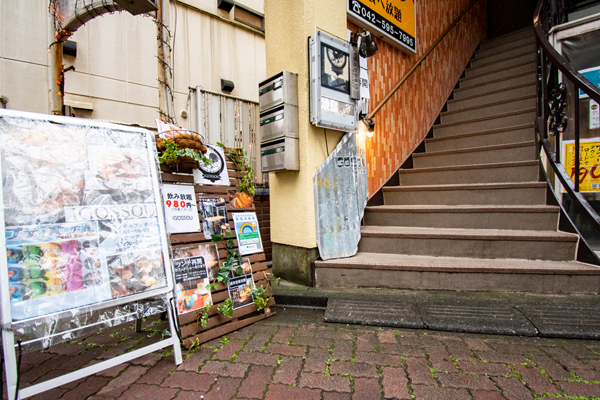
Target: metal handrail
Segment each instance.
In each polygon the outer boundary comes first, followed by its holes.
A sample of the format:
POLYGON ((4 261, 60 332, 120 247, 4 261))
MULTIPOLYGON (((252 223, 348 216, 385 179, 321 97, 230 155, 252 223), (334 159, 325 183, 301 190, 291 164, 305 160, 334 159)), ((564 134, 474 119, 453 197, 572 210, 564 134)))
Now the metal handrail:
POLYGON ((456 19, 445 30, 411 68, 379 103, 367 116, 365 119, 369 120, 374 118, 374 117, 380 110, 391 98, 396 92, 416 70, 426 58, 447 35, 457 24, 475 3, 477 0, 472 0, 456 19))
MULTIPOLYGON (((562 55, 558 53, 550 43, 543 28, 544 22, 541 18, 544 0, 539 0, 533 16, 534 30, 537 38, 538 50, 538 72, 540 76, 538 80, 538 101, 536 125, 536 141, 538 151, 543 149, 546 154, 549 163, 567 193, 574 202, 575 206, 579 209, 590 223, 594 230, 600 233, 600 217, 579 190, 580 150, 579 112, 579 88, 593 100, 600 103, 600 90, 576 70, 562 55), (556 95, 552 101, 549 95, 549 86, 555 86, 553 92, 560 88, 558 81, 558 70, 562 73, 563 81, 567 80, 574 85, 572 102, 574 110, 573 129, 575 140, 574 181, 570 176, 560 160, 560 135, 566 126, 549 129, 549 104, 558 102, 556 95), (550 141, 550 136, 555 136, 555 145, 550 141)), ((553 118, 566 119, 562 112, 555 109, 553 118)), ((585 240, 572 221, 570 221, 575 230, 586 244, 585 240)), ((564 215, 570 220, 563 206, 559 204, 564 215)), ((562 87, 563 97, 567 93, 562 87)), ((559 10, 564 17, 563 10, 559 10)))

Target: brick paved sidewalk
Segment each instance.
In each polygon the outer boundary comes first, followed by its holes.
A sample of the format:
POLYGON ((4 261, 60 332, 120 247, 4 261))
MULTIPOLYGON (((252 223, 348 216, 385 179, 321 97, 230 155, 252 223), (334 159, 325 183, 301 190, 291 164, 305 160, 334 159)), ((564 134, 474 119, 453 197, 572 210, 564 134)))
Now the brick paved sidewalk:
MULTIPOLYGON (((591 399, 600 398, 600 341, 528 338, 328 324, 323 322, 323 310, 279 308, 276 316, 205 344, 190 352, 184 351, 185 362, 176 368, 169 351, 155 353, 34 397, 38 399, 201 399, 211 400, 222 399, 320 399, 324 400, 347 399, 506 399, 561 398, 591 399)), ((154 317, 145 322, 144 332, 136 333, 129 324, 114 328, 81 340, 56 346, 46 351, 23 355, 22 386, 50 378, 105 358, 114 356, 159 339, 166 324, 154 317)))

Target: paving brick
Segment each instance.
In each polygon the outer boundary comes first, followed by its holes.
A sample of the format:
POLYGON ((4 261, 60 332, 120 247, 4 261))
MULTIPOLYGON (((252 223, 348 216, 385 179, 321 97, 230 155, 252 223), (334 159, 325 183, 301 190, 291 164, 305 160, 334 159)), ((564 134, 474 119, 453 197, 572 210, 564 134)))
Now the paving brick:
POLYGON ((476 352, 476 355, 482 360, 486 362, 499 363, 514 364, 518 364, 523 363, 528 361, 523 355, 506 353, 496 352, 476 352))
POLYGON ((485 339, 477 338, 466 337, 464 340, 469 348, 472 350, 477 351, 487 351, 492 350, 488 344, 486 343, 485 339))
POLYGON ((357 336, 356 343, 357 351, 368 352, 372 352, 377 351, 377 344, 375 335, 371 333, 366 334, 361 334, 357 336))
POLYGON ((206 361, 212 355, 215 350, 214 348, 200 347, 193 353, 184 360, 182 364, 177 367, 177 370, 190 371, 196 372, 200 366, 202 366, 206 361))
POLYGON ((420 346, 413 346, 394 344, 384 343, 379 345, 380 351, 381 353, 390 354, 394 354, 406 356, 419 357, 425 357, 425 354, 420 346))
POLYGON ((245 348, 244 346, 244 350, 249 351, 262 351, 263 347, 265 347, 269 341, 272 335, 268 334, 257 333, 247 342, 245 348))
POLYGON ((62 343, 55 345, 48 348, 47 352, 61 355, 70 356, 74 356, 79 354, 85 350, 85 346, 79 344, 71 343, 62 343))
POLYGON ((527 385, 534 393, 539 394, 545 393, 552 394, 559 394, 561 393, 549 380, 547 375, 542 374, 539 370, 530 366, 516 365, 513 368, 520 374, 522 378, 527 384, 527 385))
POLYGON ((405 360, 407 367, 408 376, 413 384, 418 384, 433 385, 437 384, 436 380, 432 375, 430 371, 430 367, 428 362, 425 358, 420 358, 407 357, 405 360))
POLYGON ((208 361, 204 367, 199 371, 202 373, 211 374, 215 374, 224 377, 230 377, 243 378, 249 366, 246 365, 227 362, 215 361, 208 361))
POLYGON ((301 357, 305 355, 307 350, 306 346, 294 346, 274 343, 270 343, 267 347, 266 352, 270 353, 274 353, 283 355, 301 357))
POLYGON ((430 363, 435 370, 439 372, 457 372, 457 369, 451 358, 451 354, 446 351, 447 350, 440 348, 430 350, 428 353, 430 363))
POLYGON ((217 352, 212 358, 214 360, 219 360, 228 361, 233 357, 235 353, 239 351, 245 343, 244 341, 240 340, 231 340, 221 347, 217 352))
POLYGON ((361 378, 355 378, 354 383, 354 392, 352 396, 353 399, 361 400, 364 399, 376 399, 381 398, 381 394, 379 381, 377 379, 361 378))
POLYGON ((385 366, 398 366, 402 364, 401 356, 397 355, 385 354, 358 351, 356 357, 357 362, 362 362, 385 366))
POLYGON ((87 349, 82 353, 78 355, 73 357, 66 363, 61 366, 61 368, 68 367, 67 370, 72 371, 80 369, 87 365, 93 360, 99 356, 105 349, 98 347, 92 347, 87 349))
POLYGON ((192 372, 178 371, 174 371, 169 377, 165 379, 161 386, 183 389, 183 390, 200 391, 207 392, 217 376, 212 374, 199 374, 192 372))
POLYGON ((131 364, 137 365, 141 365, 147 367, 151 367, 157 364, 163 357, 161 354, 154 353, 150 353, 143 356, 130 361, 131 364))
POLYGON ((377 337, 380 344, 383 343, 396 343, 396 339, 395 334, 392 332, 394 331, 386 330, 385 331, 381 331, 377 332, 377 337))
MULTIPOLYGON (((72 390, 61 387, 58 388, 55 388, 39 394, 32 398, 35 400, 52 400, 61 399, 67 391, 72 390)), ((5 384, 3 381, 3 399, 7 399, 5 389, 5 384)))
MULTIPOLYGON (((127 363, 123 363, 112 367, 99 372, 94 375, 113 378, 117 377, 121 372, 131 365, 127 363)), ((93 361, 90 365, 94 363, 93 361)), ((97 363, 97 360, 93 360, 96 361, 97 363)))
POLYGON ((349 393, 345 393, 327 392, 323 392, 323 396, 322 399, 325 400, 351 400, 351 394, 349 393))
POLYGON ((589 384, 581 382, 558 382, 557 385, 559 385, 561 389, 565 391, 568 396, 578 397, 577 396, 588 398, 596 398, 600 397, 600 384, 589 384))
POLYGON ((600 354, 596 353, 590 349, 584 343, 568 342, 561 345, 565 350, 574 356, 579 359, 600 359, 600 354))
POLYGON ((164 358, 155 366, 150 369, 147 373, 143 375, 137 383, 154 384, 161 384, 167 377, 176 367, 172 359, 168 358, 164 358))
POLYGON ((474 400, 505 400, 505 399, 499 391, 475 391, 471 390, 471 394, 473 395, 474 400))
POLYGON ((464 389, 445 388, 432 386, 412 385, 413 393, 416 399, 431 400, 472 400, 472 398, 468 391, 464 389))
POLYGON ((21 378, 22 382, 34 382, 50 372, 61 368, 61 366, 70 360, 70 357, 55 355, 57 356, 48 359, 43 362, 35 367, 29 370, 22 374, 21 378))
POLYGON ((350 375, 354 377, 362 377, 373 378, 378 376, 378 374, 376 366, 371 364, 357 363, 348 362, 332 361, 329 370, 330 374, 335 375, 350 375))
POLYGON ((273 375, 274 369, 273 367, 257 366, 252 366, 247 376, 244 380, 238 392, 238 397, 254 398, 258 398, 262 399, 268 383, 270 382, 273 375))
POLYGON ((286 399, 290 400, 294 399, 311 400, 321 400, 321 390, 315 389, 305 388, 275 384, 271 384, 269 388, 265 397, 265 400, 279 400, 286 399))
POLYGON ((276 354, 268 354, 253 352, 247 352, 242 351, 238 355, 233 361, 246 364, 260 365, 275 366, 280 356, 276 354))
POLYGON ((533 397, 530 391, 516 378, 493 377, 494 382, 495 381, 502 391, 502 394, 509 400, 523 400, 532 399, 533 397))
POLYGON ((354 356, 354 345, 352 341, 342 340, 334 340, 333 342, 332 359, 350 361, 354 356))
POLYGON ((584 364, 570 353, 561 348, 551 347, 543 347, 544 351, 550 355, 554 359, 569 370, 584 369, 588 368, 584 364))
POLYGON ((251 338, 252 334, 252 332, 244 330, 238 330, 228 334, 228 338, 229 337, 232 339, 241 339, 246 340, 251 338))
POLYGON ((597 370, 587 369, 589 370, 578 370, 572 371, 576 376, 584 380, 592 382, 600 382, 600 372, 597 370))
MULTIPOLYGON (((177 393, 179 389, 175 389, 166 387, 159 387, 154 385, 140 384, 133 384, 130 388, 125 391, 120 397, 119 395, 119 400, 123 400, 156 399, 166 400, 173 399, 177 393)), ((200 399, 200 393, 198 393, 196 398, 200 399)), ((180 396, 177 396, 177 399, 180 399, 180 396)))
POLYGON ((293 336, 294 336, 295 330, 294 328, 289 328, 283 327, 285 328, 280 328, 278 332, 274 335, 271 341, 275 343, 287 343, 291 341, 293 336))
POLYGON ((109 359, 121 355, 127 351, 131 349, 138 344, 139 340, 138 341, 131 339, 126 339, 115 346, 106 350, 106 351, 101 354, 98 358, 105 359, 109 359))
POLYGON ((274 334, 278 328, 280 324, 274 325, 267 325, 259 323, 255 323, 244 328, 244 331, 256 333, 267 334, 270 336, 274 334))
POLYGON ((480 375, 476 375, 453 373, 438 373, 437 376, 442 386, 446 387, 463 388, 475 390, 484 390, 493 391, 497 389, 493 383, 488 377, 480 375))
POLYGON ((386 399, 391 398, 407 399, 411 397, 408 387, 408 379, 405 371, 401 368, 383 367, 382 370, 383 377, 382 382, 384 396, 386 399))
POLYGON ((296 384, 297 382, 298 375, 302 367, 303 359, 299 358, 283 357, 279 366, 276 370, 275 374, 273 378, 273 383, 290 384, 296 384))
POLYGON ((37 351, 38 352, 24 353, 22 356, 21 364, 28 364, 39 365, 48 360, 56 356, 56 354, 51 353, 47 352, 37 351))
POLYGON ((328 348, 331 346, 331 339, 323 338, 314 338, 302 336, 296 336, 293 340, 293 344, 298 345, 302 345, 311 347, 328 348))
MULTIPOLYGON (((180 390, 177 394, 176 400, 204 400, 205 397, 203 392, 199 392, 187 391, 180 390)), ((169 390, 175 390, 170 388, 169 388, 169 390)), ((140 399, 135 399, 138 400, 140 399)))
POLYGON ((561 365, 553 359, 547 356, 537 356, 533 355, 532 360, 540 369, 545 371, 553 380, 568 380, 573 378, 568 371, 561 365))
POLYGON ((219 378, 214 384, 209 392, 205 396, 205 400, 228 400, 235 395, 242 380, 238 378, 231 378, 227 377, 225 378, 219 378))
POLYGON ((129 366, 126 370, 121 373, 118 377, 113 379, 105 386, 98 393, 98 395, 112 397, 118 397, 131 385, 139 379, 142 375, 148 371, 148 368, 139 366, 129 366))
POLYGON ((504 364, 490 363, 485 363, 473 361, 472 362, 462 361, 458 361, 459 368, 465 373, 473 373, 475 374, 493 376, 512 375, 512 372, 508 366, 504 364))
POLYGON ((79 400, 84 399, 93 394, 97 392, 104 386, 109 382, 109 378, 93 376, 91 376, 76 387, 76 388, 69 391, 62 396, 61 399, 68 400, 79 400))
POLYGON ((444 343, 449 352, 452 356, 458 360, 468 360, 475 359, 475 356, 474 356, 466 342, 462 340, 453 339, 451 340, 445 340, 444 343))
POLYGON ((300 374, 299 385, 300 387, 304 387, 321 389, 327 391, 346 392, 350 392, 350 382, 349 377, 339 376, 335 376, 303 372, 300 374))
POLYGON ((308 355, 305 360, 303 368, 303 371, 309 372, 324 373, 326 369, 329 353, 327 349, 314 348, 310 348, 308 351, 308 355))
POLYGON ((540 355, 544 355, 544 352, 538 347, 538 343, 521 344, 509 343, 501 341, 491 343, 491 346, 497 351, 502 353, 524 355, 522 356, 540 355))

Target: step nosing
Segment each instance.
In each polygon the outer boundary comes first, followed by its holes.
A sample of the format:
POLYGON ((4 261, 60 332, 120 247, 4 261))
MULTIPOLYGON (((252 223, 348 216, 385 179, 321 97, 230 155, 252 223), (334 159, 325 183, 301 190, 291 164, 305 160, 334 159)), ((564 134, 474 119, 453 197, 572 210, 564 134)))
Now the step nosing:
POLYGON ((457 109, 458 110, 447 111, 440 113, 441 117, 454 115, 466 112, 474 111, 501 105, 504 105, 525 100, 537 99, 537 94, 532 94, 530 95, 524 95, 494 102, 465 108, 457 109))
POLYGON ((464 87, 460 87, 454 90, 455 93, 461 93, 461 92, 478 88, 489 85, 493 85, 497 83, 503 82, 511 79, 518 78, 530 75, 535 79, 531 81, 535 83, 536 71, 527 71, 529 72, 520 73, 513 75, 497 79, 484 82, 470 86, 464 87))
MULTIPOLYGON (((461 83, 470 81, 484 77, 489 75, 493 75, 505 71, 510 75, 503 77, 497 79, 505 80, 514 75, 531 73, 530 70, 522 71, 515 71, 518 69, 523 69, 523 67, 530 65, 535 67, 536 61, 532 61, 522 65, 512 66, 496 70, 489 71, 485 73, 479 75, 460 78, 459 80, 461 83)), ((535 72, 535 68, 531 70, 533 71, 535 72)), ((492 80, 488 81, 492 83, 492 80)), ((470 85, 466 87, 471 87, 470 85)))
MULTIPOLYGON (((493 62, 486 64, 478 66, 468 68, 466 71, 470 72, 470 76, 466 76, 460 79, 462 83, 463 82, 482 77, 488 75, 490 75, 505 71, 508 71, 520 68, 532 66, 534 69, 537 64, 535 59, 531 61, 526 61, 498 68, 485 71, 478 71, 476 70, 486 68, 492 65, 507 61, 505 60, 497 62, 493 62)), ((518 57, 521 57, 527 54, 523 54, 518 57)))
POLYGON ((408 174, 451 171, 474 170, 492 168, 508 168, 531 167, 538 167, 539 161, 534 159, 530 161, 524 161, 504 162, 496 163, 474 164, 455 165, 449 166, 416 168, 408 169, 399 169, 398 173, 402 175, 408 174))
POLYGON ((448 150, 436 151, 421 153, 414 153, 413 156, 419 158, 431 156, 436 156, 458 154, 474 152, 490 151, 523 147, 535 146, 535 140, 530 141, 516 142, 512 143, 493 145, 476 147, 448 150))
MULTIPOLYGON (((487 58, 489 55, 484 53, 497 54, 499 50, 500 53, 509 52, 518 50, 526 48, 531 46, 535 46, 536 43, 535 38, 530 38, 526 37, 512 42, 505 43, 495 47, 489 48, 481 48, 477 50, 474 54, 473 60, 479 60, 487 58)), ((524 49, 523 54, 529 54, 524 49)))
POLYGON ((396 239, 396 238, 417 239, 438 239, 461 240, 477 240, 486 241, 491 240, 500 241, 551 242, 575 242, 579 239, 577 235, 569 234, 561 234, 561 232, 554 232, 547 234, 540 234, 541 231, 514 231, 511 233, 500 230, 483 230, 479 229, 465 230, 470 232, 457 232, 453 229, 445 228, 420 228, 416 229, 412 227, 382 227, 376 231, 369 230, 369 226, 361 228, 361 237, 370 237, 396 239))
POLYGON ((452 190, 477 190, 500 189, 524 189, 528 188, 539 189, 548 187, 546 182, 520 182, 518 183, 488 183, 466 184, 433 185, 428 185, 418 186, 419 185, 404 186, 383 187, 383 192, 421 191, 452 190))
POLYGON ((449 140, 458 139, 462 139, 467 138, 473 136, 478 136, 491 135, 500 133, 524 129, 533 129, 536 123, 532 122, 530 123, 509 126, 472 132, 465 133, 434 138, 426 139, 426 143, 432 143, 449 140))
POLYGON ((447 100, 449 104, 458 103, 464 101, 472 100, 477 98, 491 95, 503 92, 507 92, 509 91, 516 90, 531 86, 531 87, 536 88, 538 84, 534 82, 532 83, 528 83, 517 85, 511 86, 507 88, 503 88, 483 93, 465 97, 463 98, 447 100))
POLYGON ((436 205, 419 205, 415 206, 405 205, 385 205, 381 206, 367 206, 364 211, 371 213, 495 213, 499 214, 510 213, 545 213, 552 214, 556 213, 561 209, 557 206, 532 206, 516 205, 494 206, 480 205, 458 206, 436 205))
POLYGON ((536 111, 536 107, 531 107, 533 108, 528 108, 516 111, 504 113, 496 114, 484 117, 446 123, 435 125, 433 126, 434 130, 437 128, 441 128, 454 126, 483 121, 499 119, 514 116, 519 116, 519 115, 531 113, 536 111))

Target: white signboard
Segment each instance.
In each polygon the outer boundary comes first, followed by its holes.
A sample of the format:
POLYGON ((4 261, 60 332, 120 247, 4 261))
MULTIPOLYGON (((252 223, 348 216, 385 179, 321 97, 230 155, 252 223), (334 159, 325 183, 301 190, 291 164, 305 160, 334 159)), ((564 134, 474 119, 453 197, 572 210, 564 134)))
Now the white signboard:
POLYGON ((593 100, 590 99, 589 104, 589 129, 596 129, 600 128, 600 112, 598 103, 593 100))
POLYGON ((200 225, 196 200, 193 186, 188 186, 167 184, 163 184, 162 188, 163 200, 163 204, 165 212, 165 216, 168 232, 175 233, 198 232, 200 229, 200 225))
POLYGON ((244 255, 262 252, 263 248, 259 230, 259 227, 255 212, 248 212, 246 213, 232 213, 233 217, 236 235, 238 242, 239 251, 241 255, 244 255))
POLYGON ((194 181, 196 184, 207 185, 205 184, 213 185, 230 186, 229 177, 227 170, 223 148, 213 145, 207 145, 207 153, 204 155, 212 161, 209 165, 204 165, 201 161, 199 164, 199 169, 193 169, 194 181))

